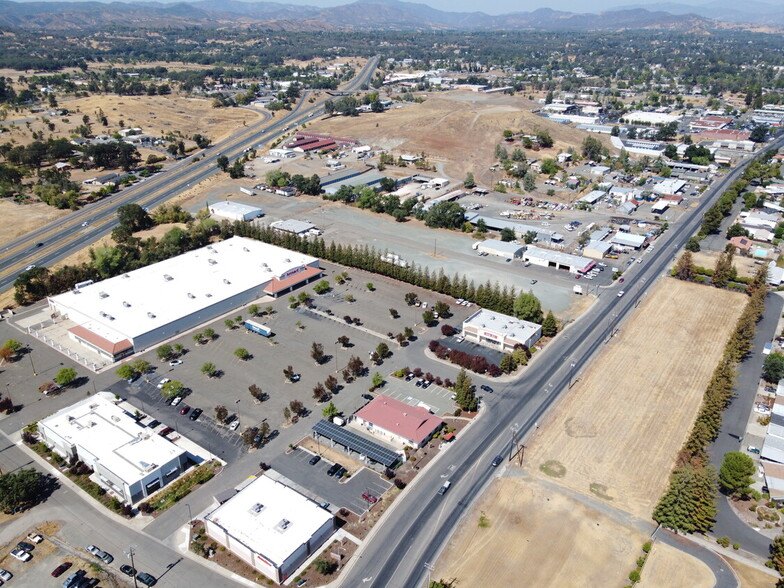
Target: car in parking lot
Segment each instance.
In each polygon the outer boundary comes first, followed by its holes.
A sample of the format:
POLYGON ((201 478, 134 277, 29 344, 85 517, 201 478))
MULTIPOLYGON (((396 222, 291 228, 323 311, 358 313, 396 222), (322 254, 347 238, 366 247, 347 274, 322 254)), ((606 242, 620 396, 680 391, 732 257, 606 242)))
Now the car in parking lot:
POLYGON ((751 453, 758 454, 760 454, 760 449, 754 446, 749 445, 748 447, 747 445, 747 451, 751 453))
POLYGON ((19 543, 18 541, 17 547, 26 551, 30 551, 34 550, 35 546, 29 543, 24 541, 20 541, 19 543))
POLYGON ((372 401, 374 398, 371 394, 365 393, 364 392, 361 396, 362 398, 367 400, 372 401))
POLYGON ((415 377, 413 373, 408 373, 405 378, 405 381, 410 381, 415 377))
POLYGON ((11 555, 15 558, 21 561, 26 562, 30 560, 32 556, 28 551, 18 548, 11 551, 11 555))
POLYGON ((422 387, 424 380, 422 377, 415 382, 415 386, 418 387, 422 387))
POLYGON ((71 567, 72 567, 72 562, 66 561, 56 567, 51 573, 51 577, 58 577, 61 575, 71 567))
POLYGON ((492 467, 496 467, 502 463, 503 461, 503 456, 499 454, 492 461, 492 467))
POLYGON ((171 381, 169 378, 162 378, 158 384, 157 383, 157 388, 160 389, 162 389, 165 384, 171 381))
POLYGON ((125 564, 120 566, 120 571, 124 574, 130 577, 132 577, 136 575, 136 570, 132 566, 125 564))
POLYGON ((341 479, 347 472, 346 468, 345 468, 341 466, 335 473, 334 475, 337 480, 341 479))
POLYGON ((533 285, 537 283, 539 281, 536 279, 532 279, 530 283, 533 285))
POLYGON ((308 463, 312 466, 317 464, 321 459, 322 458, 318 455, 314 455, 309 459, 308 463))
POLYGON ((334 463, 326 472, 328 476, 334 476, 337 471, 343 467, 338 463, 334 463))
POLYGON ((171 399, 171 402, 167 403, 174 407, 175 406, 176 406, 183 400, 183 396, 176 396, 171 399))
POLYGON ((240 422, 239 419, 235 419, 231 424, 229 427, 229 428, 231 431, 235 431, 239 426, 240 422))
POLYGON ((180 414, 182 415, 186 415, 190 410, 190 406, 186 404, 182 406, 182 407, 180 410, 180 414))
POLYGON ((160 436, 164 437, 168 435, 170 433, 174 431, 175 430, 171 427, 167 426, 158 433, 160 436))
POLYGON ((14 575, 10 572, 4 569, 0 569, 0 580, 4 582, 8 582, 12 577, 14 575))
POLYGON ((165 405, 169 406, 173 404, 176 397, 166 397, 164 401, 165 405))
POLYGON ((431 384, 431 382, 427 380, 423 380, 422 385, 421 387, 424 389, 428 388, 431 384))
POLYGON ((112 562, 114 558, 110 554, 91 544, 87 546, 86 550, 91 554, 108 564, 112 562))
POLYGON ((189 417, 190 421, 196 421, 203 412, 203 410, 199 408, 194 408, 189 417))
POLYGON ((378 498, 371 494, 367 492, 364 492, 361 496, 364 500, 372 504, 376 503, 378 500, 378 498))
POLYGON ((177 359, 169 361, 169 366, 173 367, 179 365, 180 365, 184 362, 183 361, 179 359, 177 359))
POLYGON ((487 385, 482 385, 481 384, 480 389, 488 393, 493 393, 494 389, 487 385))
POLYGON ((28 540, 35 544, 39 544, 43 541, 43 537, 39 534, 35 533, 29 533, 27 537, 28 540))
POLYGON ((136 577, 137 580, 143 584, 149 587, 154 586, 157 582, 156 578, 150 574, 145 572, 140 572, 136 577))

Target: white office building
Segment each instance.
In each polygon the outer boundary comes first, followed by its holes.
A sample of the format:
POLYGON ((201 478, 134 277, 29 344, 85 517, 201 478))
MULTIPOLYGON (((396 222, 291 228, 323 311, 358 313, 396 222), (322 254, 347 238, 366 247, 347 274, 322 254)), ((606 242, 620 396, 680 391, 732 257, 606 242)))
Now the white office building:
POLYGON ((93 480, 126 504, 135 504, 176 479, 188 466, 187 452, 137 421, 135 417, 116 404, 114 395, 108 392, 99 392, 57 412, 38 422, 38 431, 44 443, 54 451, 65 458, 75 457, 94 470, 93 480))
POLYGON ((530 348, 542 337, 541 325, 523 320, 485 309, 480 309, 463 322, 462 332, 466 339, 506 353, 513 351, 516 345, 523 345, 530 348))
POLYGON ((263 217, 264 213, 261 208, 237 202, 225 200, 217 202, 209 205, 209 211, 212 216, 233 221, 249 221, 254 219, 263 217))

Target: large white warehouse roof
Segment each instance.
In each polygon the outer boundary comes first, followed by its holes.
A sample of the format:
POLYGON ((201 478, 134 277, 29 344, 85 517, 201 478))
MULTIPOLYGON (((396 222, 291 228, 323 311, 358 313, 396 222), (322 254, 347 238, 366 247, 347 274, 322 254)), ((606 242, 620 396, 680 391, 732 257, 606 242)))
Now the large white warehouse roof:
POLYGON ((122 275, 53 297, 49 300, 54 308, 67 315, 81 326, 111 341, 131 340, 167 325, 183 317, 195 314, 222 301, 268 283, 276 278, 282 281, 306 269, 307 265, 318 261, 312 257, 243 237, 233 237, 228 239, 122 275))

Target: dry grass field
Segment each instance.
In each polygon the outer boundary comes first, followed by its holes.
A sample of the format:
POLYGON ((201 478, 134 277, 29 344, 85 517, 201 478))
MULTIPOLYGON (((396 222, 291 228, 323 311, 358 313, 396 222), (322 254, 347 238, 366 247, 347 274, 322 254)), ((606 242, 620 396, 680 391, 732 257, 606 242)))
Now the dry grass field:
MULTIPOLYGON (((760 266, 756 264, 753 258, 741 256, 736 252, 733 261, 739 276, 744 277, 754 277, 760 266)), ((703 251, 692 253, 692 258, 695 265, 710 269, 714 269, 719 254, 718 252, 703 251)))
POLYGON ((729 558, 725 560, 733 570, 740 581, 741 588, 775 588, 778 579, 776 573, 772 570, 768 573, 763 571, 746 565, 736 560, 729 558))
POLYGON ((572 587, 623 586, 641 551, 642 544, 649 538, 646 533, 620 524, 608 516, 562 494, 555 494, 535 480, 516 478, 498 478, 485 492, 481 500, 463 521, 446 549, 437 562, 433 578, 456 578, 458 587, 501 586, 547 586, 572 587), (488 525, 483 528, 478 525, 483 514, 488 525))
POLYGON ((541 468, 558 474, 558 483, 583 493, 589 493, 609 501, 614 506, 644 519, 648 518, 665 487, 677 453, 688 435, 701 403, 704 389, 746 300, 745 295, 665 278, 654 289, 587 370, 533 439, 529 439, 526 459, 528 467, 538 475, 545 476, 541 468))
MULTIPOLYGON (((502 176, 494 177, 488 167, 495 162, 494 149, 496 144, 503 143, 502 132, 507 129, 532 133, 539 129, 549 131, 555 143, 553 148, 535 153, 528 151, 527 156, 541 158, 552 157, 572 146, 578 149, 589 133, 539 117, 530 111, 539 106, 521 96, 476 93, 468 91, 454 91, 429 95, 423 104, 408 104, 401 108, 394 108, 382 115, 363 115, 358 118, 337 117, 324 121, 315 121, 309 128, 314 131, 350 137, 390 150, 395 154, 425 152, 431 160, 445 163, 444 172, 454 178, 463 178, 468 171, 472 171, 479 182, 491 185, 502 176)), ((593 135, 609 147, 609 139, 601 135, 593 135)), ((516 146, 505 144, 509 152, 516 146)))
POLYGON ((667 586, 688 586, 692 588, 710 588, 714 586, 716 579, 709 567, 704 563, 671 546, 661 543, 655 543, 641 575, 641 581, 637 584, 638 588, 661 588, 667 586))

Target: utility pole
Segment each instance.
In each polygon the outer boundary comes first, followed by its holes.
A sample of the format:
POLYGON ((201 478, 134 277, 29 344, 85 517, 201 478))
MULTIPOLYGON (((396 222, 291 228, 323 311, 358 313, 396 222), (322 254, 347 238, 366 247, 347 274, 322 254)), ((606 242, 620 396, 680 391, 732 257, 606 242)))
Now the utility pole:
MULTIPOLYGON (((131 562, 131 567, 135 570, 134 557, 136 545, 130 545, 127 551, 125 552, 127 557, 129 557, 131 562)), ((138 584, 137 581, 135 572, 133 577, 134 583, 134 588, 138 588, 138 584)))
POLYGON ((431 573, 435 570, 435 566, 434 565, 427 562, 425 562, 424 565, 428 573, 428 577, 427 588, 429 588, 431 584, 431 573))

